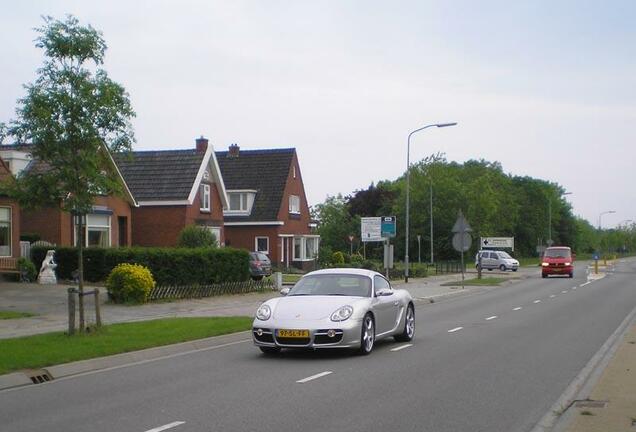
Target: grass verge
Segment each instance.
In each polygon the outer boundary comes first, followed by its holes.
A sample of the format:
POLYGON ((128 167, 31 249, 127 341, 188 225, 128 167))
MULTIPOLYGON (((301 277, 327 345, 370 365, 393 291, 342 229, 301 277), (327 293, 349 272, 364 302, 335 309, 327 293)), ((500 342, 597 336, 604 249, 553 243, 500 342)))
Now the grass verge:
POLYGON ((0 320, 5 319, 12 319, 30 317, 34 316, 35 314, 30 313, 26 312, 10 311, 0 311, 0 320))
MULTIPOLYGON (((506 280, 505 278, 489 277, 484 277, 481 279, 475 278, 471 279, 467 279, 464 281, 464 285, 473 286, 497 286, 501 283, 506 280)), ((440 285, 444 286, 461 286, 461 281, 454 282, 447 282, 440 285)))
POLYGON ((300 274, 284 274, 282 275, 283 281, 283 283, 295 283, 304 275, 300 274))
POLYGON ((5 374, 16 370, 38 368, 127 352, 176 343, 247 330, 251 329, 252 317, 210 317, 208 318, 172 318, 138 322, 114 324, 105 326, 93 333, 69 337, 63 331, 10 339, 0 339, 0 374, 5 374))

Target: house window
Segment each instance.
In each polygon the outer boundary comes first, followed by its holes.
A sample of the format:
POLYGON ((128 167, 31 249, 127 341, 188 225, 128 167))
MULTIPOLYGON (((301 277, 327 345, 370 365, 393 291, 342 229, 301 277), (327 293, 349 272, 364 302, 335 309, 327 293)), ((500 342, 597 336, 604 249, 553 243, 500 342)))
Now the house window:
POLYGON ((234 190, 227 193, 229 201, 229 209, 224 210, 224 215, 230 215, 228 216, 239 215, 249 215, 254 202, 257 191, 255 190, 234 190))
POLYGON ((294 195, 290 195, 289 198, 289 213, 298 214, 300 214, 300 200, 299 196, 294 195))
POLYGON ((12 256, 11 243, 11 208, 4 207, 0 207, 0 256, 4 257, 8 257, 12 256))
POLYGON ((255 240, 255 251, 264 253, 269 254, 269 237, 256 237, 255 240))
POLYGON ((210 199, 210 185, 206 184, 201 184, 200 189, 200 193, 201 205, 200 210, 203 211, 209 212, 211 210, 210 199))
POLYGON ((206 227, 215 237, 215 241, 218 248, 221 244, 220 242, 221 238, 221 227, 207 226, 206 227))
POLYGON ((319 236, 301 236, 297 237, 294 237, 294 246, 293 261, 307 261, 312 260, 316 258, 318 254, 319 236))
MULTIPOLYGON (((86 247, 111 247, 111 232, 110 221, 111 219, 109 215, 95 214, 88 214, 86 217, 86 224, 84 232, 85 239, 84 243, 86 247)), ((75 227, 75 244, 77 245, 79 237, 77 224, 75 227)))

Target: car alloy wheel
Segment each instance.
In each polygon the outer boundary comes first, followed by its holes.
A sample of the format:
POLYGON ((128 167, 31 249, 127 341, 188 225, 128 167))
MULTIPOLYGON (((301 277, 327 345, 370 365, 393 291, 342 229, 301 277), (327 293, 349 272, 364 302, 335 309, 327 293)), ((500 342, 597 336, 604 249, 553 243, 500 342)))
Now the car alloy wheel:
POLYGON ((506 266, 503 264, 501 264, 499 268, 501 271, 505 271, 506 270, 506 266))
POLYGON ((407 342, 412 340, 414 336, 415 328, 415 315, 413 306, 410 303, 407 309, 405 319, 405 324, 402 333, 394 337, 396 341, 401 342, 407 342))
POLYGON ((375 328, 373 319, 371 315, 367 314, 364 318, 362 323, 361 336, 361 342, 360 353, 364 355, 369 354, 372 350, 374 346, 375 336, 375 328))

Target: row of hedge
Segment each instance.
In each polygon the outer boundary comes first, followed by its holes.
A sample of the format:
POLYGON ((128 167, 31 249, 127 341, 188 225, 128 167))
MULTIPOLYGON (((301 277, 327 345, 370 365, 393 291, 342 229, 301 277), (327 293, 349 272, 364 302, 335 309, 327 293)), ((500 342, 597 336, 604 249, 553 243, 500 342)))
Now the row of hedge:
MULTIPOLYGON (((120 248, 96 248, 91 247, 83 250, 84 279, 90 282, 104 281, 114 267, 121 263, 139 264, 149 268, 157 283, 162 285, 207 284, 247 280, 249 276, 249 256, 247 251, 233 248, 160 248, 142 247, 120 248)), ((70 247, 38 247, 32 248, 32 260, 39 269, 47 251, 52 249, 56 251, 54 260, 57 264, 56 272, 59 279, 74 280, 74 273, 78 267, 78 249, 70 247)))

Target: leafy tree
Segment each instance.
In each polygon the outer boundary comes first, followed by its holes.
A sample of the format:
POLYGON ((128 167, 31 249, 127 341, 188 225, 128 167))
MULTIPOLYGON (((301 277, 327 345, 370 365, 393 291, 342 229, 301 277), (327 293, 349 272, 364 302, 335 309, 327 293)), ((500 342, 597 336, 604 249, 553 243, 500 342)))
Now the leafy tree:
MULTIPOLYGON (((36 47, 43 49, 45 58, 34 82, 25 86, 26 96, 18 101, 17 118, 9 124, 6 133, 20 143, 31 143, 33 159, 41 161, 41 168, 19 177, 8 187, 10 194, 26 208, 41 206, 55 206, 77 215, 84 215, 91 211, 95 199, 98 195, 123 192, 110 152, 129 151, 134 140, 130 119, 135 116, 127 93, 121 85, 111 80, 102 68, 106 46, 102 33, 90 26, 82 26, 77 19, 70 15, 64 20, 55 20, 50 17, 44 18, 44 25, 37 29, 36 47)), ((84 330, 83 286, 83 261, 82 257, 83 239, 82 218, 78 218, 78 247, 80 332, 84 330)))
POLYGON ((351 217, 347 209, 346 202, 342 195, 328 197, 324 203, 316 205, 313 209, 313 218, 317 220, 319 224, 317 231, 321 238, 321 246, 328 247, 333 251, 339 251, 348 252, 350 248, 349 243, 349 236, 360 232, 359 218, 351 217))
POLYGON ((187 226, 180 232, 178 240, 178 245, 184 247, 190 248, 205 247, 216 247, 217 243, 216 235, 204 227, 193 224, 187 226))

